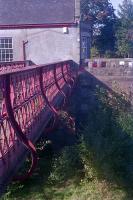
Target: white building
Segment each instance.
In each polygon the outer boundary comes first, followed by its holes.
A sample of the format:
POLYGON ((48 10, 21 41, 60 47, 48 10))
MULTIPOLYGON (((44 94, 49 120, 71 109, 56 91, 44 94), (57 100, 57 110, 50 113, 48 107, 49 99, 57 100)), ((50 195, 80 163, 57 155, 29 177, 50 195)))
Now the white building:
POLYGON ((74 60, 78 65, 81 60, 89 57, 90 41, 90 36, 89 32, 88 25, 83 22, 80 22, 80 0, 68 0, 70 1, 62 0, 22 0, 0 0, 0 62, 16 61, 31 60, 37 64, 41 64, 63 60, 74 60))

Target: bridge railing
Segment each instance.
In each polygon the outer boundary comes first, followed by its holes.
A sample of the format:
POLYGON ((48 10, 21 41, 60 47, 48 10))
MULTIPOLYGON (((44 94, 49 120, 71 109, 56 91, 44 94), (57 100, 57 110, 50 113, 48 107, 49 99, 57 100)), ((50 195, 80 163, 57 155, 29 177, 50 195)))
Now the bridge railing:
MULTIPOLYGON (((45 115, 45 109, 51 105, 53 106, 59 92, 60 93, 64 94, 63 89, 64 91, 65 86, 71 82, 72 76, 76 76, 76 70, 74 70, 72 61, 63 61, 65 62, 56 63, 45 65, 29 67, 21 68, 17 68, 12 72, 7 70, 7 71, 0 74, 0 162, 5 163, 9 160, 10 152, 14 154, 18 151, 20 143, 23 143, 23 138, 20 132, 22 132, 28 138, 37 138, 37 135, 32 137, 32 135, 41 125, 44 121, 45 115)), ((23 65, 25 63, 21 63, 23 65)))
POLYGON ((27 66, 33 65, 32 61, 28 60, 26 61, 21 61, 7 62, 0 62, 0 74, 3 73, 8 72, 12 72, 16 70, 17 69, 22 69, 27 66))

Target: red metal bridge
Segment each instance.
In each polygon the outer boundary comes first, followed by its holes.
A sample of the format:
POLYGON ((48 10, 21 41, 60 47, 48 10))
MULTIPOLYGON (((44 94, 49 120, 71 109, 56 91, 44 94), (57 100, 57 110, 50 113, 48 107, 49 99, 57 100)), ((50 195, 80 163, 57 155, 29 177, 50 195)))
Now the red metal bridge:
POLYGON ((74 65, 73 61, 66 61, 62 62, 39 66, 35 65, 29 66, 24 62, 1 63, 0 66, 0 191, 2 191, 6 184, 11 181, 16 172, 22 164, 22 163, 25 158, 27 153, 30 152, 32 156, 32 165, 27 175, 30 176, 37 161, 37 155, 35 145, 34 145, 40 136, 44 131, 46 126, 50 120, 52 116, 57 116, 58 114, 57 108, 61 105, 66 98, 66 96, 71 90, 78 72, 77 68, 74 65))

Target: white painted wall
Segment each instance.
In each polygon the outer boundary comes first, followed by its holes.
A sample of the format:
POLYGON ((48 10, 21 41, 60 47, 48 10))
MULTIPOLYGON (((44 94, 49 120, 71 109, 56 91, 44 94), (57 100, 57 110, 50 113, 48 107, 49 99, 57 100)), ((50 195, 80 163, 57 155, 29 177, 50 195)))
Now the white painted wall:
POLYGON ((68 28, 68 32, 67 34, 63 33, 63 28, 50 28, 48 29, 28 29, 27 32, 27 37, 28 43, 26 47, 26 51, 27 59, 31 60, 36 63, 38 64, 49 63, 58 61, 67 60, 71 59, 78 63, 79 63, 80 57, 80 53, 79 28, 68 28))
POLYGON ((59 61, 72 59, 73 60, 77 63, 79 63, 80 57, 80 37, 79 28, 73 27, 72 28, 68 28, 68 32, 66 35, 63 31, 63 28, 59 28, 39 29, 28 29, 22 30, 18 29, 10 30, 0 30, 0 37, 12 37, 13 39, 13 45, 14 61, 22 61, 23 59, 23 41, 29 41, 26 45, 26 59, 28 60, 32 60, 34 63, 39 64, 51 63, 59 61))

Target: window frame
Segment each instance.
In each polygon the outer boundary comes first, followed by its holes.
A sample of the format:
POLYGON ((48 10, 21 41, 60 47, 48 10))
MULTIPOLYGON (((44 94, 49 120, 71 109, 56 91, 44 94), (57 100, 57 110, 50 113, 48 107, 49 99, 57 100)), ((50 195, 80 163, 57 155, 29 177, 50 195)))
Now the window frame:
POLYGON ((0 37, 0 62, 12 62, 13 60, 13 38, 11 37, 0 37), (2 38, 4 40, 2 43, 2 38), (10 39, 11 41, 12 42, 9 41, 10 39), (7 42, 5 41, 8 40, 7 42), (11 48, 10 46, 11 43, 11 48), (6 45, 7 43, 7 47, 6 45), (3 44, 3 48, 2 46, 3 44))

